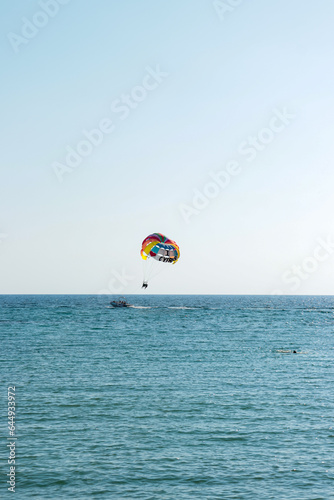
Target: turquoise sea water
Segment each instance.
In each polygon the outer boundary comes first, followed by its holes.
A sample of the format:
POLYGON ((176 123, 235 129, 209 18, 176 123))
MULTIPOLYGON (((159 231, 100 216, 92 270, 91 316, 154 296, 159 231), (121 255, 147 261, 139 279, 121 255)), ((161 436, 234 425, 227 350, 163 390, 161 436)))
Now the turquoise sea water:
POLYGON ((2 394, 1 401, 2 456, 0 499, 13 494, 7 491, 7 386, 16 385, 17 420, 16 473, 16 498, 65 499, 100 499, 181 500, 195 499, 296 500, 331 500, 334 495, 334 297, 152 296, 127 296, 135 308, 111 309, 107 296, 0 296, 1 377, 2 394))

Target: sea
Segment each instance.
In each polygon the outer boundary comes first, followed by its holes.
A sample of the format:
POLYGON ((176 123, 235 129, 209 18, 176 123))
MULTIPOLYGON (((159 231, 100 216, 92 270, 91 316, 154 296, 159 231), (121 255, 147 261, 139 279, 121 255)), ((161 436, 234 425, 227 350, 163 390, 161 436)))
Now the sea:
POLYGON ((102 295, 0 296, 1 386, 1 473, 0 498, 32 499, 199 500, 334 500, 334 298, 329 296, 248 296, 150 295, 127 295, 132 307, 120 309, 110 307, 112 296, 102 295), (10 473, 9 454, 16 463, 10 473), (15 492, 8 490, 11 479, 15 484, 15 492))

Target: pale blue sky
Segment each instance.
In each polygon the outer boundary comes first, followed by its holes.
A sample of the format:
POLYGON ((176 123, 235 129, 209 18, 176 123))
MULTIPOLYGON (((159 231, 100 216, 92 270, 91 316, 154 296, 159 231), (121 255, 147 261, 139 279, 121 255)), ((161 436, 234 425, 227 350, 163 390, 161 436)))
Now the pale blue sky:
POLYGON ((139 292, 142 278, 141 241, 152 232, 162 232, 179 243, 182 256, 177 264, 152 280, 148 293, 269 293, 334 294, 334 252, 329 245, 318 252, 319 241, 334 237, 332 218, 334 211, 333 191, 334 41, 334 3, 328 0, 317 4, 310 0, 245 1, 219 17, 212 0, 131 1, 89 0, 38 1, 16 0, 0 4, 1 56, 1 98, 0 267, 0 293, 60 293, 139 292), (82 132, 94 129, 106 118, 112 121, 114 128, 73 171, 56 176, 54 163, 65 164, 67 147, 74 148, 87 137, 82 132), (241 171, 201 210, 193 206, 194 191, 203 193, 212 180, 208 172, 225 170, 229 161, 237 161, 241 171), (239 148, 253 136, 268 137, 268 127, 277 112, 294 116, 279 128, 250 162, 239 148), (144 97, 123 121, 110 105, 132 91, 144 97), (27 38, 27 21, 41 25, 27 38), (164 74, 159 82, 148 74, 158 68, 164 74), (157 86, 140 94, 143 81, 157 86), (183 215, 185 205, 195 212, 186 221, 183 215))

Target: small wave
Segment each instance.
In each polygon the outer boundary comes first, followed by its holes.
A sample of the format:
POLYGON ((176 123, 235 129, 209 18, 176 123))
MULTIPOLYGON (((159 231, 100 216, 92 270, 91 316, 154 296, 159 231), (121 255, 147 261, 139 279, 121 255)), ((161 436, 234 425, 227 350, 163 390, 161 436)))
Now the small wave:
POLYGON ((278 349, 274 351, 274 352, 282 354, 306 354, 305 352, 301 351, 290 350, 284 349, 278 349))

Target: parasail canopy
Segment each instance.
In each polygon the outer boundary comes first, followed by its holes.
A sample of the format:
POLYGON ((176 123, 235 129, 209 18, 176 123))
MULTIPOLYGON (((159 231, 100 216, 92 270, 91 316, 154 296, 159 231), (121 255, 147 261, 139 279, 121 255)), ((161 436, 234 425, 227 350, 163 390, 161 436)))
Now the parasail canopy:
POLYGON ((144 260, 150 259, 154 259, 160 262, 167 263, 175 264, 180 256, 180 252, 179 247, 174 241, 170 239, 166 236, 160 233, 153 233, 145 238, 143 242, 142 241, 141 255, 144 260))

